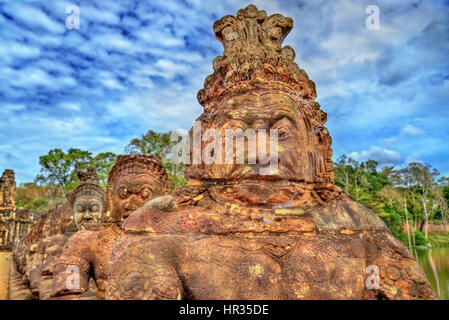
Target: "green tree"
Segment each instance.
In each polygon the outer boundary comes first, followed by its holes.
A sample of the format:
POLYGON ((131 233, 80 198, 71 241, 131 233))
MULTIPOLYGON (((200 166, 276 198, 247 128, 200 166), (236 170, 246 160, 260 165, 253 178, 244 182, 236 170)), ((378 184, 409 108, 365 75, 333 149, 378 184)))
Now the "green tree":
POLYGON ((79 180, 76 174, 77 170, 85 170, 90 167, 95 168, 99 177, 100 183, 105 187, 108 177, 109 172, 117 158, 116 154, 109 152, 104 152, 93 156, 91 152, 72 148, 65 152, 60 149, 51 149, 48 154, 40 157, 39 162, 41 166, 41 173, 36 177, 35 182, 45 186, 48 186, 56 184, 68 191, 72 190, 79 184, 79 180))
POLYGON ((378 163, 372 159, 360 163, 344 155, 334 163, 335 183, 344 189, 346 193, 372 210, 381 217, 396 237, 408 244, 409 248, 420 245, 424 245, 435 239, 435 235, 428 240, 429 226, 429 221, 435 222, 439 220, 446 226, 449 209, 449 179, 444 177, 437 179, 439 172, 430 165, 421 163, 411 163, 406 167, 398 170, 391 166, 377 170, 378 163))
POLYGON ((19 208, 30 209, 42 211, 46 211, 58 203, 65 199, 64 195, 65 191, 61 186, 57 185, 40 186, 33 182, 23 183, 18 186, 16 190, 16 207, 19 208))
POLYGON ((39 161, 41 168, 41 172, 34 181, 45 185, 52 184, 57 184, 64 188, 72 189, 78 180, 76 173, 77 170, 86 169, 89 163, 92 159, 92 153, 85 151, 79 149, 71 148, 66 153, 60 149, 51 149, 47 155, 40 156, 39 161))
POLYGON ((143 135, 139 138, 133 138, 125 148, 125 152, 129 154, 149 154, 158 156, 162 159, 166 159, 170 152, 172 145, 170 138, 170 132, 164 133, 158 133, 150 129, 146 134, 143 135))
POLYGON ((186 165, 173 163, 170 158, 172 148, 174 144, 170 139, 171 133, 172 132, 160 133, 150 130, 139 138, 133 138, 125 148, 125 152, 129 154, 146 154, 159 156, 163 162, 163 163, 173 188, 186 184, 186 181, 183 174, 186 165))
POLYGON ((446 201, 448 208, 449 206, 449 186, 444 186, 442 190, 443 196, 446 201))
POLYGON ((99 177, 100 183, 103 187, 106 187, 107 182, 109 173, 110 170, 117 159, 117 155, 111 152, 104 152, 98 154, 90 160, 89 165, 91 167, 95 168, 97 173, 99 177))
POLYGON ((424 217, 419 228, 422 232, 423 228, 426 240, 428 236, 428 225, 429 219, 438 207, 438 204, 435 200, 435 196, 436 178, 439 174, 438 170, 434 168, 430 165, 416 162, 411 162, 406 168, 402 170, 407 178, 407 184, 413 189, 413 193, 417 193, 417 197, 420 201, 422 206, 424 217))

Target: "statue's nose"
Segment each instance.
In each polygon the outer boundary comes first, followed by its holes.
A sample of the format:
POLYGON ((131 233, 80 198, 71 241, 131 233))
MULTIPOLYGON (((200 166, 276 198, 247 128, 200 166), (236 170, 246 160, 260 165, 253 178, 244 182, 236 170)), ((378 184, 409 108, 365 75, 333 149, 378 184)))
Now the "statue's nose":
POLYGON ((125 206, 126 209, 131 210, 136 210, 139 208, 141 201, 139 198, 140 197, 136 194, 132 194, 128 202, 125 206))
POLYGON ((92 214, 90 210, 87 210, 86 213, 85 213, 83 218, 87 220, 90 219, 92 219, 92 214))

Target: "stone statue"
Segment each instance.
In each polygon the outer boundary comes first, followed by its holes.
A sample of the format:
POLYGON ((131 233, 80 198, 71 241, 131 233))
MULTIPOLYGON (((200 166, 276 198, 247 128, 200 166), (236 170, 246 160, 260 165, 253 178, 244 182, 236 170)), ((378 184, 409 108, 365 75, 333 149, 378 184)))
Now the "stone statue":
POLYGON ((226 130, 251 129, 257 130, 258 148, 271 146, 276 140, 261 132, 270 130, 277 139, 277 158, 268 163, 261 153, 255 158, 250 152, 256 143, 245 137, 244 150, 232 142, 230 149, 223 140, 213 148, 203 139, 191 146, 191 154, 195 154, 195 148, 201 147, 203 160, 187 166, 185 175, 190 181, 171 195, 154 199, 133 213, 123 224, 123 233, 113 245, 106 299, 431 299, 435 296, 422 270, 404 246, 395 238, 377 215, 354 200, 333 184, 331 138, 325 126, 326 114, 314 100, 316 96, 315 85, 294 61, 295 53, 290 46, 282 46, 282 42, 293 26, 293 19, 277 14, 269 15, 250 4, 234 16, 228 15, 217 21, 213 27, 216 36, 224 45, 224 54, 213 61, 214 73, 206 78, 204 87, 197 95, 205 111, 199 118, 202 135, 210 129, 216 129, 224 138, 226 130), (204 157, 225 158, 225 153, 233 159, 233 163, 205 162, 204 157), (246 163, 237 163, 238 157, 243 157, 246 163))
POLYGON ((94 168, 89 168, 86 172, 78 171, 77 174, 81 182, 76 189, 67 195, 68 200, 74 213, 73 220, 77 230, 82 230, 86 229, 86 225, 92 222, 97 222, 101 221, 106 202, 106 194, 99 182, 98 176, 94 168))
POLYGON ((48 236, 36 243, 36 247, 33 262, 31 265, 30 278, 30 289, 33 295, 37 297, 41 300, 50 298, 51 289, 53 281, 53 274, 56 260, 61 254, 63 247, 68 241, 70 237, 74 235, 76 231, 86 229, 87 224, 101 221, 106 201, 106 193, 100 185, 97 174, 94 168, 89 168, 85 171, 78 171, 77 173, 80 183, 73 191, 67 194, 68 203, 65 205, 60 205, 51 211, 57 213, 57 219, 49 219, 53 222, 52 227, 52 236, 48 236))
MULTIPOLYGON (((86 210, 82 213, 83 217, 76 225, 81 225, 82 230, 78 232, 69 240, 56 264, 56 274, 52 288, 52 295, 69 299, 102 299, 106 290, 107 274, 110 255, 114 241, 122 233, 120 228, 122 221, 128 217, 131 213, 153 198, 167 194, 170 190, 169 181, 161 160, 157 156, 143 155, 127 155, 119 157, 109 173, 107 188, 107 207, 113 220, 105 223, 96 223, 82 224, 86 217, 86 210), (68 288, 66 284, 67 279, 74 271, 79 272, 80 278, 79 285, 68 288)), ((94 217, 92 206, 97 205, 99 210, 104 206, 96 201, 77 197, 74 201, 75 222, 77 213, 90 206, 92 214, 87 217, 94 217), (81 205, 80 210, 75 206, 81 205)))
POLYGON ((47 213, 40 214, 40 218, 34 224, 24 239, 18 242, 14 249, 14 259, 18 272, 23 275, 22 278, 24 284, 29 285, 31 280, 30 278, 31 270, 42 264, 42 252, 38 252, 39 243, 54 236, 58 236, 61 232, 61 225, 65 220, 65 224, 67 224, 67 220, 71 221, 72 213, 69 203, 65 202, 57 205, 47 213))

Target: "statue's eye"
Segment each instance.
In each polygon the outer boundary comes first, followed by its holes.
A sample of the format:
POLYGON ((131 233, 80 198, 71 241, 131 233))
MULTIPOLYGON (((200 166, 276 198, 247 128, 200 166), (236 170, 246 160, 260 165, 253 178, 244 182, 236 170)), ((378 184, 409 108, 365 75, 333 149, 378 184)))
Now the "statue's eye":
POLYGON ((78 204, 76 207, 76 210, 79 212, 83 212, 84 210, 84 206, 82 204, 78 204))
POLYGON ((93 212, 97 212, 98 210, 98 205, 94 204, 91 206, 91 211, 93 212))
POLYGON ((148 188, 144 188, 146 189, 143 189, 141 193, 141 197, 144 199, 147 199, 151 194, 151 190, 148 189, 148 188))
POLYGON ((129 193, 127 189, 128 188, 123 187, 121 188, 120 188, 118 193, 120 198, 125 199, 128 197, 129 193))
POLYGON ((285 126, 282 125, 277 128, 278 132, 278 139, 281 140, 285 140, 289 138, 290 137, 290 133, 288 128, 285 126))

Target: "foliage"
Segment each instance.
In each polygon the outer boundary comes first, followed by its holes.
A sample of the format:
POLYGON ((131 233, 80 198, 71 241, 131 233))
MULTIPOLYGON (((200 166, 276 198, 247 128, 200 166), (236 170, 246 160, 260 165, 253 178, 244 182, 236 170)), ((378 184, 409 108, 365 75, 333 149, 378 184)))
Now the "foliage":
POLYGON ((162 133, 158 133, 150 129, 147 133, 139 138, 132 139, 125 149, 125 152, 131 154, 149 154, 159 156, 162 160, 173 188, 186 184, 187 182, 184 177, 183 172, 186 165, 173 163, 170 158, 172 148, 174 144, 170 139, 171 132, 162 133))
POLYGON ((150 130, 139 138, 135 138, 131 140, 129 144, 125 148, 125 152, 131 154, 148 154, 155 155, 163 159, 167 158, 172 146, 170 139, 170 132, 164 133, 158 133, 152 130, 150 130))
POLYGON ((446 200, 446 205, 449 206, 449 186, 444 186, 442 190, 442 192, 445 202, 446 200))
POLYGON ((423 234, 425 233, 419 230, 415 230, 415 246, 421 246, 425 247, 429 245, 429 240, 425 238, 427 237, 423 234))
POLYGON ((32 183, 24 183, 17 187, 16 192, 16 207, 18 208, 31 209, 41 211, 45 211, 52 207, 57 203, 61 202, 65 199, 64 194, 64 189, 58 185, 40 186, 35 183, 31 182, 32 183))
POLYGON ((99 177, 100 184, 105 188, 107 183, 109 172, 113 165, 116 161, 118 156, 116 154, 109 152, 103 152, 105 153, 100 153, 98 154, 90 160, 89 165, 91 167, 95 168, 97 173, 99 177))
POLYGON ((64 188, 76 181, 76 170, 83 169, 91 158, 91 153, 83 150, 71 148, 66 153, 60 149, 55 148, 49 151, 47 155, 40 156, 39 161, 41 168, 41 174, 36 177, 35 181, 46 185, 53 184, 58 184, 64 188))
POLYGON ((392 231, 393 235, 402 241, 408 246, 416 246, 427 245, 430 241, 427 228, 429 221, 434 220, 447 221, 449 202, 449 179, 444 177, 436 181, 440 172, 428 164, 413 162, 403 169, 396 169, 390 166, 379 170, 377 161, 370 160, 360 163, 344 155, 334 162, 335 184, 343 189, 346 193, 378 214, 392 231), (408 239, 407 222, 410 235, 410 245, 408 239))
POLYGON ((100 182, 104 187, 106 183, 109 171, 117 158, 115 154, 110 152, 100 153, 93 157, 91 152, 72 148, 65 152, 60 149, 51 149, 48 154, 44 155, 39 158, 39 163, 41 167, 41 173, 36 177, 35 182, 43 186, 58 185, 68 191, 72 190, 79 184, 79 180, 76 174, 77 170, 85 170, 90 167, 92 167, 96 169, 99 176, 100 182))
POLYGON ((447 246, 449 243, 449 232, 436 232, 429 237, 429 241, 433 248, 434 247, 438 247, 447 246))

